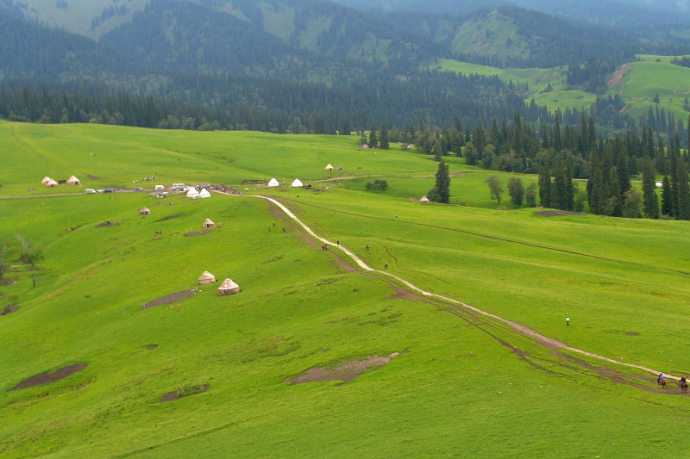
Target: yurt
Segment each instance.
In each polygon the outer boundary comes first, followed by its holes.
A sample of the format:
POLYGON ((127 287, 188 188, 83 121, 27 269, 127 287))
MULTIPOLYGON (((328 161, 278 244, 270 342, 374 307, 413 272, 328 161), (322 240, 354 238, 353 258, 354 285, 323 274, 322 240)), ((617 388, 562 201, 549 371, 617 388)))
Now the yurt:
POLYGON ((210 192, 206 189, 202 189, 202 190, 199 195, 199 198, 210 198, 211 196, 210 192))
POLYGON ((72 176, 67 180, 67 184, 70 185, 80 185, 80 183, 79 179, 74 176, 72 176))
POLYGON ((216 279, 214 275, 207 271, 205 271, 199 278, 198 283, 199 281, 199 285, 207 285, 212 284, 216 282, 216 279))
POLYGON ((291 187, 302 187, 304 186, 302 182, 298 179, 296 179, 292 182, 291 187))
POLYGON ((203 225, 204 228, 213 228, 215 227, 215 223, 209 219, 206 219, 203 225))
POLYGON ((146 207, 142 207, 139 212, 139 215, 142 216, 151 215, 151 211, 146 207))
POLYGON ((425 196, 421 198, 420 203, 420 204, 425 205, 426 205, 430 204, 430 200, 425 196))
POLYGON ((51 179, 46 183, 47 188, 48 187, 57 187, 58 185, 58 184, 55 180, 51 179))
POLYGON ((268 186, 269 187, 276 187, 280 186, 280 183, 276 180, 278 179, 273 178, 269 181, 268 186))
POLYGON ((219 296, 224 296, 238 294, 241 290, 238 284, 228 278, 219 287, 219 296))
POLYGON ((325 170, 332 171, 334 170, 334 167, 330 164, 328 164, 325 168, 325 170))
POLYGON ((50 177, 46 176, 42 181, 42 185, 47 185, 52 179, 50 177))
POLYGON ((186 197, 190 198, 195 199, 199 198, 200 196, 199 192, 193 187, 191 187, 188 192, 187 191, 186 197))

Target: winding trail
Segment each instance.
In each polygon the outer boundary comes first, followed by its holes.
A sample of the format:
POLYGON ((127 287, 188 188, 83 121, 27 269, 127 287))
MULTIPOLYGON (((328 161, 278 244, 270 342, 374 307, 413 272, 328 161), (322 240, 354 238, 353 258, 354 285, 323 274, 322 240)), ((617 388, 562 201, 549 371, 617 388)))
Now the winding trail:
MULTIPOLYGON (((544 346, 551 349, 568 351, 613 364, 648 372, 655 376, 662 373, 669 379, 676 380, 680 378, 643 366, 622 362, 572 347, 541 334, 524 325, 508 320, 465 303, 451 298, 425 291, 406 280, 388 272, 376 270, 370 267, 356 255, 344 246, 338 245, 319 236, 284 205, 275 199, 260 195, 241 195, 245 197, 254 197, 263 199, 275 205, 305 230, 309 235, 325 244, 340 250, 349 257, 361 268, 365 271, 384 275, 394 279, 410 290, 418 293, 427 298, 432 298, 463 307, 473 312, 493 319, 508 325, 517 332, 533 339, 544 346)), ((217 191, 217 193, 231 196, 235 196, 228 193, 217 191)))

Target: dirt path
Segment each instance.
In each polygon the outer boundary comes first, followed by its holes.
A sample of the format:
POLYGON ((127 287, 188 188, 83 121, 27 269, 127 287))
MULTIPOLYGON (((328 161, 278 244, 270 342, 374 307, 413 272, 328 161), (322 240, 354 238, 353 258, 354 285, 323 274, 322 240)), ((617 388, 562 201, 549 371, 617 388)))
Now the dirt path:
MULTIPOLYGON (((519 333, 529 337, 541 344, 553 350, 565 350, 606 362, 648 372, 656 376, 663 372, 643 366, 622 362, 579 349, 568 346, 554 339, 541 334, 524 325, 513 322, 460 301, 433 293, 427 292, 402 278, 390 273, 373 269, 343 245, 337 245, 319 236, 290 211, 287 207, 271 197, 256 195, 244 195, 263 199, 272 203, 282 210, 285 214, 303 228, 311 236, 334 249, 339 249, 348 256, 365 271, 387 276, 396 280, 412 291, 420 294, 424 297, 436 299, 455 305, 460 306, 475 313, 498 321, 508 325, 519 333)), ((668 379, 679 380, 679 377, 666 375, 668 379)), ((217 193, 231 195, 217 191, 217 193)))
POLYGON ((608 85, 607 85, 609 89, 613 87, 620 82, 623 77, 631 68, 629 65, 625 64, 625 65, 621 66, 614 74, 612 78, 609 80, 608 85))

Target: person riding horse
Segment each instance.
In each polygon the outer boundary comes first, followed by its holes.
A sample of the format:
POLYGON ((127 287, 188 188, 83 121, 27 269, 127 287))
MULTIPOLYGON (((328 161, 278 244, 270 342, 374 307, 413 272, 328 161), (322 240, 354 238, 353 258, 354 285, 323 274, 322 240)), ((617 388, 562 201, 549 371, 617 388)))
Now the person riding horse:
POLYGON ((659 386, 661 386, 664 388, 666 388, 666 383, 664 375, 661 372, 658 376, 657 381, 659 386))
POLYGON ((687 391, 688 385, 685 376, 682 376, 679 382, 679 387, 681 388, 682 392, 686 393, 687 391))

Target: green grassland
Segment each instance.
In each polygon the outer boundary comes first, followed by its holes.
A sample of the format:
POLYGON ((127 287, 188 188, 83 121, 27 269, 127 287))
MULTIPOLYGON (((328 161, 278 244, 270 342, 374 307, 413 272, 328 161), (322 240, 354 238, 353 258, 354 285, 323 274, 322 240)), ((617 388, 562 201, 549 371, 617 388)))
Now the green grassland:
POLYGON ((462 159, 451 157, 452 205, 420 206, 416 200, 432 186, 436 163, 415 152, 358 150, 356 137, 270 135, 264 133, 163 131, 88 125, 48 126, 0 122, 0 183, 0 233, 16 282, 0 286, 0 307, 10 303, 21 309, 0 318, 0 456, 61 458, 318 457, 612 457, 687 456, 690 444, 681 428, 690 411, 678 389, 658 390, 650 374, 543 346, 502 323, 443 303, 404 293, 382 274, 358 272, 337 259, 337 248, 327 252, 309 243, 294 224, 254 193, 272 194, 321 236, 342 242, 373 268, 387 270, 426 290, 461 300, 578 348, 623 362, 644 365, 678 375, 690 368, 690 358, 684 350, 689 300, 690 229, 685 222, 628 220, 591 216, 539 217, 533 209, 496 210, 483 181, 489 172, 465 165, 462 159), (156 174, 162 183, 224 183, 242 188, 245 180, 301 178, 315 185, 315 190, 256 189, 243 196, 221 196, 194 201, 176 195, 160 201, 144 192, 10 199, 39 193, 42 176, 74 175, 97 175, 84 186, 132 185, 132 180, 156 174), (353 380, 291 385, 282 381, 312 368, 373 355, 385 356, 398 352, 403 354, 353 380), (205 270, 240 283, 240 295, 218 298, 215 284, 173 305, 141 309, 150 300, 195 287, 197 277, 205 270), (8 392, 24 378, 75 363, 88 363, 87 369, 51 384, 8 392), (34 272, 17 262, 16 234, 32 239, 45 255, 34 272), (208 384, 209 391, 162 404, 158 399, 170 391, 208 384), (184 233, 199 230, 206 217, 224 225, 209 234, 185 238, 184 233), (364 190, 366 181, 385 178, 390 188, 377 193, 364 190), (326 163, 345 167, 337 174, 323 170, 326 163), (152 216, 137 215, 143 205, 152 209, 152 216), (98 228, 106 219, 117 225, 98 228))
POLYGON ((512 19, 502 16, 497 11, 493 11, 484 18, 479 18, 465 22, 458 30, 451 44, 451 48, 454 52, 467 53, 469 49, 474 54, 486 56, 494 56, 500 59, 504 59, 509 57, 530 58, 530 49, 527 43, 521 39, 517 26, 512 19))

